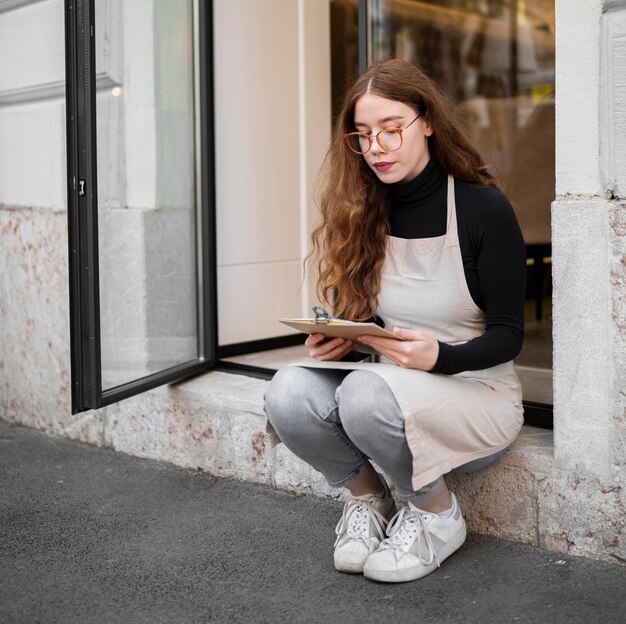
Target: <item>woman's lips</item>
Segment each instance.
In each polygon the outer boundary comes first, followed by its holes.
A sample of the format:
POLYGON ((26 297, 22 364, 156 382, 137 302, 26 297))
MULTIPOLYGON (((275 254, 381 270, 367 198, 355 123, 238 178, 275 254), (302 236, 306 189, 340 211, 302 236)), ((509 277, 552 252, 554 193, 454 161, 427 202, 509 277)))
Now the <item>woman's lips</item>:
POLYGON ((374 163, 374 167, 375 167, 377 171, 383 172, 389 170, 387 169, 391 168, 394 163, 392 162, 377 162, 379 163, 374 163))

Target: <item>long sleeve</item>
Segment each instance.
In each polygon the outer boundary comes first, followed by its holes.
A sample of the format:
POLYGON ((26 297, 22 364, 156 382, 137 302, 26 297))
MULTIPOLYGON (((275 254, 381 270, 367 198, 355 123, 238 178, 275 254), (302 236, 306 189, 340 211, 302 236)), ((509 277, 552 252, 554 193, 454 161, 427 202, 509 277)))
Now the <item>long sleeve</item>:
POLYGON ((468 370, 479 370, 512 360, 520 353, 524 335, 523 319, 526 278, 526 264, 524 243, 518 223, 510 203, 501 193, 492 189, 481 189, 474 193, 475 209, 468 205, 467 215, 468 245, 461 245, 466 248, 464 260, 468 285, 478 296, 474 298, 486 314, 486 330, 482 335, 462 345, 439 344, 440 350, 433 372, 452 374, 468 370))

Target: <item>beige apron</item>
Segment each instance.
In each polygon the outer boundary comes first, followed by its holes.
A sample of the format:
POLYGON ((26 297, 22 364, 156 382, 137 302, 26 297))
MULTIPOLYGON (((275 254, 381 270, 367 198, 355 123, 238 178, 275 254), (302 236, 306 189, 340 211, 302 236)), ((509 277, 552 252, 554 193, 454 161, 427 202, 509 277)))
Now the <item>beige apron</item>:
MULTIPOLYGON (((382 357, 380 363, 329 362, 305 361, 294 365, 319 368, 366 369, 379 375, 391 389, 405 417, 406 438, 413 456, 413 487, 417 490, 458 466, 485 457, 505 448, 516 438, 523 421, 522 392, 512 361, 487 369, 450 375, 437 374, 400 367, 382 357)), ((389 329, 394 326, 429 331, 444 343, 462 344, 485 332, 485 314, 475 304, 468 289, 459 246, 453 178, 448 176, 447 230, 444 236, 422 239, 405 239, 388 237, 386 257, 383 266, 377 313, 389 329)))

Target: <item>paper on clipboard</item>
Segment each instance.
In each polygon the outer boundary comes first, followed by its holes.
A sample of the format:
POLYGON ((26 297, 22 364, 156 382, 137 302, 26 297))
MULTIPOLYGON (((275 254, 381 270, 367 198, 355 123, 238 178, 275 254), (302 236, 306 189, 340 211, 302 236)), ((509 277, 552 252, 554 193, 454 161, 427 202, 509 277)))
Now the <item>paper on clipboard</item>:
POLYGON ((391 332, 382 328, 373 322, 357 322, 340 319, 319 320, 310 318, 282 318, 278 321, 307 334, 315 334, 319 333, 331 337, 339 337, 348 339, 357 342, 358 336, 370 335, 399 340, 404 340, 391 332))

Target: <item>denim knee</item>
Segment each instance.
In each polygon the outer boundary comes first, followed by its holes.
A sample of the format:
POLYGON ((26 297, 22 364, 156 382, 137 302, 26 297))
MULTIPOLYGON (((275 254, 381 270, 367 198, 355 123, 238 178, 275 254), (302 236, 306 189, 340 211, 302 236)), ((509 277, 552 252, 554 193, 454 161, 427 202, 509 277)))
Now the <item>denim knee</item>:
POLYGON ((347 373, 341 370, 332 371, 296 366, 287 366, 280 369, 274 376, 265 394, 265 411, 269 421, 279 434, 288 427, 299 429, 303 419, 318 419, 338 423, 335 390, 347 373))
POLYGON ((345 379, 337 391, 337 400, 342 425, 350 438, 356 443, 362 439, 367 439, 382 427, 398 425, 395 421, 400 412, 394 396, 384 380, 375 373, 364 370, 357 370, 350 373, 345 379))
POLYGON ((264 395, 264 410, 270 423, 278 430, 282 429, 290 424, 293 419, 294 408, 294 397, 298 396, 299 390, 304 382, 302 369, 292 366, 288 366, 278 370, 273 377, 264 395))

